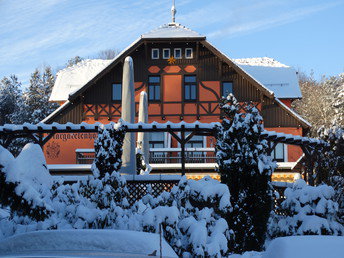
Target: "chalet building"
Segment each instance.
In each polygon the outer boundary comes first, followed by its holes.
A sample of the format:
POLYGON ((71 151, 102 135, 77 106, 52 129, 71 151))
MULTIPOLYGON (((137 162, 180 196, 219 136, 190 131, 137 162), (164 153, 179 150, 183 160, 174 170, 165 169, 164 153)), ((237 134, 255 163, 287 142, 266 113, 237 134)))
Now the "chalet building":
MULTIPOLYGON (((309 130, 310 124, 295 113, 291 108, 291 102, 302 97, 295 70, 270 58, 232 59, 223 53, 207 41, 206 37, 180 24, 174 22, 162 26, 141 36, 112 60, 85 60, 71 67, 60 70, 50 100, 60 103, 60 107, 45 119, 44 123, 79 123, 84 122, 88 123, 116 121, 121 117, 122 87, 122 73, 124 59, 128 56, 133 57, 134 67, 136 111, 138 108, 140 91, 148 92, 149 108, 148 106, 149 122, 193 122, 198 121, 204 123, 222 121, 219 103, 221 96, 231 93, 241 102, 250 101, 254 102, 264 118, 265 129, 273 131, 302 136, 309 130)), ((44 149, 48 164, 55 169, 66 164, 86 164, 92 162, 94 133, 81 133, 77 134, 57 134, 46 144, 44 149)), ((180 158, 178 142, 174 141, 168 133, 149 133, 151 153, 150 160, 154 172, 171 172, 178 171, 180 158)), ((187 145, 187 169, 189 173, 213 172, 215 167, 214 150, 215 141, 212 137, 194 136, 187 145)), ((295 170, 302 153, 301 149, 297 146, 278 144, 272 154, 279 165, 278 172, 290 172, 295 170)))

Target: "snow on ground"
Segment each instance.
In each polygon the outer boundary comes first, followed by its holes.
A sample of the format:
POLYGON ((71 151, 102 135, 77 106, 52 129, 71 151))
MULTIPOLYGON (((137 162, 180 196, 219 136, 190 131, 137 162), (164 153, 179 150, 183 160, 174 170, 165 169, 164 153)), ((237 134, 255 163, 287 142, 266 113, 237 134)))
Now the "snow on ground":
MULTIPOLYGON (((157 257, 160 253, 160 241, 159 234, 120 230, 96 230, 61 230, 39 231, 15 235, 0 242, 0 255, 13 254, 36 254, 41 252, 54 251, 57 253, 64 251, 83 251, 84 253, 98 251, 103 253, 112 252, 123 254, 136 254, 147 255, 157 251, 157 257)), ((162 255, 165 257, 178 257, 173 250, 163 238, 162 241, 162 255)))
POLYGON ((283 237, 274 239, 269 245, 266 251, 262 256, 262 258, 324 258, 344 258, 344 237, 328 236, 294 236, 292 237, 283 237))

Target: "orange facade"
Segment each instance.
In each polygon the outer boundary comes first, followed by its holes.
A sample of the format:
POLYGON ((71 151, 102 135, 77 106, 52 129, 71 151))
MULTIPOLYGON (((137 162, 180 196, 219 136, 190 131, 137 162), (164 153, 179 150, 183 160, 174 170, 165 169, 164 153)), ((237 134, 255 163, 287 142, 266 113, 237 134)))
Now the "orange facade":
MULTIPOLYGON (((218 104, 219 99, 221 95, 221 81, 198 81, 197 98, 198 100, 194 102, 187 102, 183 101, 183 78, 183 74, 187 74, 191 74, 196 71, 196 67, 192 65, 187 66, 183 68, 176 65, 171 66, 167 65, 162 70, 161 79, 161 102, 149 102, 149 106, 148 110, 149 116, 149 122, 155 121, 161 123, 168 121, 179 123, 180 121, 191 122, 199 121, 205 123, 220 121, 220 110, 218 104), (180 75, 181 70, 184 73, 180 75)), ((48 164, 72 164, 76 163, 76 149, 92 149, 94 140, 97 135, 94 133, 82 133, 78 134, 57 134, 45 145, 44 150, 48 164)), ((83 105, 84 115, 83 122, 92 123, 98 122, 106 124, 110 122, 108 112, 117 112, 118 118, 110 120, 116 122, 120 116, 121 103, 115 103, 112 105, 105 104, 97 105, 83 105), (98 118, 93 114, 99 114, 98 118)), ((287 150, 288 161, 297 161, 302 154, 300 147, 288 145, 287 150)), ((265 128, 268 130, 302 136, 302 128, 286 127, 280 127, 276 128, 265 128)), ((148 92, 147 85, 142 82, 135 82, 135 94, 136 110, 138 110, 138 105, 140 92, 144 90, 148 92)), ((157 73, 161 72, 160 68, 156 66, 150 66, 147 71, 154 76, 157 73)), ((214 147, 215 140, 208 137, 206 140, 207 147, 214 147)), ((177 142, 172 141, 169 147, 178 147, 177 142)), ((258 110, 261 108, 261 103, 257 103, 258 110)), ((288 106, 291 102, 284 101, 288 106)))

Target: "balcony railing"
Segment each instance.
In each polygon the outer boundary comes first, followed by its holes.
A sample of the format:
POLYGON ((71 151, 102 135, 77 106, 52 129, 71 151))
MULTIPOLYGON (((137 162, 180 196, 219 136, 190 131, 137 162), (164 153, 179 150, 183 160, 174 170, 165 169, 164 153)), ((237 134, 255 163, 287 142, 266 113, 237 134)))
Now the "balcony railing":
MULTIPOLYGON (((181 148, 150 148, 149 163, 151 164, 168 164, 181 163, 181 148)), ((215 150, 214 148, 185 148, 185 163, 216 163, 215 150)), ((94 159, 94 149, 76 149, 76 164, 91 164, 94 159)))

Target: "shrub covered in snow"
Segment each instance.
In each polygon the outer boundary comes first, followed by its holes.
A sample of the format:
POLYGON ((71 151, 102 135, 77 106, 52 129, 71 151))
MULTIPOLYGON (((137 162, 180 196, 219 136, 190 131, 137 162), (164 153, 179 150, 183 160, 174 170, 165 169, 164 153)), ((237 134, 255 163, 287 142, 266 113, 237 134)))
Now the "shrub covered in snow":
POLYGON ((20 216, 27 216, 35 220, 42 220, 48 217, 52 209, 49 203, 51 195, 50 191, 53 181, 48 171, 43 153, 39 145, 30 143, 25 146, 19 156, 15 158, 7 150, 0 146, 0 205, 10 207, 12 212, 20 216))
POLYGON ((122 147, 124 136, 124 132, 122 128, 114 128, 114 123, 100 127, 98 137, 95 141, 95 159, 92 168, 93 176, 89 176, 87 180, 75 184, 71 186, 61 185, 56 185, 53 196, 53 201, 56 209, 63 213, 67 209, 72 209, 71 214, 66 214, 68 222, 73 228, 113 228, 116 221, 116 210, 129 207, 127 199, 128 191, 126 187, 126 183, 125 178, 120 175, 119 171, 121 164, 122 147), (59 209, 62 204, 63 209, 59 209))
POLYGON ((233 212, 227 214, 226 219, 230 228, 234 230, 235 240, 231 250, 237 253, 254 250, 258 251, 263 248, 268 219, 271 211, 272 203, 272 195, 271 176, 276 164, 273 163, 267 153, 268 146, 266 141, 260 139, 260 135, 263 130, 263 120, 255 106, 251 103, 246 103, 243 108, 244 113, 241 112, 239 104, 233 95, 231 94, 221 100, 220 106, 226 117, 218 128, 216 152, 222 183, 227 184, 231 192, 231 202, 233 206, 233 212))
POLYGON ((112 122, 107 125, 102 125, 99 127, 98 136, 94 143, 95 153, 95 159, 92 165, 92 170, 95 177, 103 178, 107 172, 110 174, 114 171, 119 171, 122 164, 122 159, 121 161, 122 153, 122 147, 125 134, 124 128, 117 124, 112 122))
POLYGON ((222 217, 226 214, 231 211, 230 194, 227 186, 207 176, 200 181, 188 180, 184 176, 179 184, 172 189, 169 193, 165 192, 155 199, 150 195, 145 196, 141 201, 134 206, 138 214, 142 215, 141 220, 141 224, 144 231, 153 232, 159 232, 159 224, 162 223, 163 232, 166 239, 174 249, 178 255, 186 257, 220 257, 228 253, 228 245, 232 235, 227 223, 222 217))
POLYGON ((284 215, 279 216, 275 215, 271 220, 269 227, 269 233, 271 237, 299 235, 343 235, 343 226, 337 222, 338 203, 332 200, 334 193, 334 189, 329 185, 311 186, 307 185, 305 181, 300 179, 294 183, 292 188, 287 188, 284 193, 286 199, 282 202, 281 207, 284 215))

